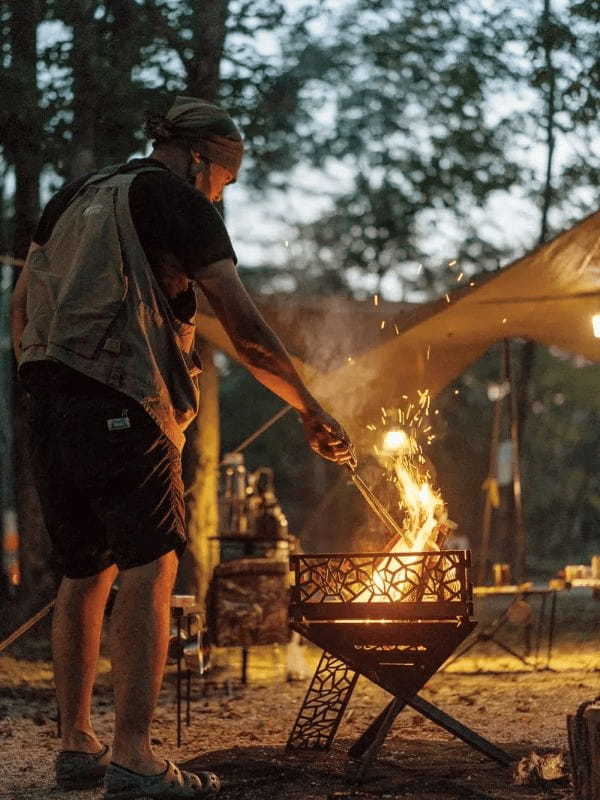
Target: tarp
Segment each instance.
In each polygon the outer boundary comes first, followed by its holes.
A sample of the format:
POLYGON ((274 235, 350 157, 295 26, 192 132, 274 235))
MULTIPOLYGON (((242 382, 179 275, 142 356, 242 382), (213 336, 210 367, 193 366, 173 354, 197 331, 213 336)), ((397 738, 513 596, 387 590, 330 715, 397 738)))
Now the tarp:
MULTIPOLYGON (((262 296, 255 298, 267 320, 279 334, 294 357, 294 362, 317 398, 341 420, 352 435, 380 415, 380 409, 405 405, 401 395, 416 397, 417 390, 429 389, 433 397, 477 359, 494 343, 505 338, 526 338, 582 356, 591 362, 600 362, 600 340, 593 335, 592 316, 600 313, 600 212, 596 212, 535 250, 498 271, 475 279, 467 278, 446 296, 425 304, 383 302, 375 306, 372 298, 362 301, 328 297, 262 296)), ((197 315, 200 334, 235 358, 235 352, 225 332, 207 308, 197 315)))

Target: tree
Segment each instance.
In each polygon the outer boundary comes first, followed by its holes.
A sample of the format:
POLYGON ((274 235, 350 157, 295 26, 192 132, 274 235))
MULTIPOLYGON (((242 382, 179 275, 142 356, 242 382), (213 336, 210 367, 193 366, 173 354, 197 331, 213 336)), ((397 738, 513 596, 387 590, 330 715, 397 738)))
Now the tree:
POLYGON ((15 183, 12 250, 15 256, 22 258, 26 255, 39 212, 39 181, 41 169, 41 118, 37 77, 37 30, 40 19, 40 5, 37 0, 25 6, 18 3, 9 4, 9 11, 7 19, 8 39, 7 65, 4 71, 6 91, 0 116, 3 150, 6 159, 14 169, 15 183))

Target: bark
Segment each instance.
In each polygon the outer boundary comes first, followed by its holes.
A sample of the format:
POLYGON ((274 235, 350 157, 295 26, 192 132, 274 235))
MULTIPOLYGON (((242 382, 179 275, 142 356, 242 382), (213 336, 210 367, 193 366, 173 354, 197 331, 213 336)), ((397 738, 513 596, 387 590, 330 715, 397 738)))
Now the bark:
POLYGON ((37 79, 37 29, 40 18, 39 2, 13 3, 10 20, 11 72, 18 84, 19 106, 8 115, 5 137, 7 155, 15 170, 15 176, 13 254, 22 259, 27 252, 39 213, 39 184, 41 168, 41 146, 42 136, 37 79))
MULTIPOLYGON (((42 164, 42 118, 39 109, 39 94, 37 80, 37 30, 40 19, 40 5, 37 1, 30 3, 12 3, 9 25, 9 35, 11 58, 11 75, 16 82, 18 101, 7 113, 4 137, 7 159, 13 166, 15 173, 13 252, 16 257, 25 258, 39 215, 39 187, 42 164)), ((3 512, 9 512, 16 505, 17 511, 21 581, 20 590, 21 612, 39 603, 37 595, 44 587, 47 571, 44 561, 44 529, 34 488, 28 456, 23 396, 14 380, 14 364, 7 364, 8 392, 12 397, 13 450, 9 468, 3 476, 3 512)), ((20 611, 14 610, 16 620, 20 611)))
POLYGON ((97 82, 99 78, 96 66, 97 31, 94 19, 94 11, 97 4, 92 0, 75 0, 71 13, 73 28, 73 59, 72 64, 73 86, 73 121, 72 130, 73 140, 72 159, 67 168, 67 174, 71 180, 96 168, 96 130, 97 108, 97 82))
MULTIPOLYGON (((546 156, 545 179, 542 194, 542 201, 539 239, 538 244, 544 243, 548 235, 549 223, 549 213, 553 199, 553 190, 552 177, 555 155, 556 116, 556 69, 553 62, 553 44, 551 24, 551 9, 550 0, 544 0, 542 21, 544 48, 545 70, 548 83, 546 102, 546 113, 544 124, 546 143, 546 156)), ((518 400, 519 435, 522 441, 528 414, 531 379, 535 365, 536 357, 536 342, 528 341, 522 347, 518 400)))
MULTIPOLYGON (((199 415, 188 431, 186 456, 189 491, 186 511, 189 543, 187 555, 182 566, 181 584, 186 590, 197 594, 201 603, 205 598, 213 568, 218 561, 218 545, 210 538, 218 535, 218 505, 217 500, 219 451, 220 447, 219 434, 218 374, 213 362, 213 350, 204 343, 201 354, 204 370, 201 379, 201 403, 199 415)), ((220 77, 220 65, 226 33, 226 22, 229 0, 207 0, 203 5, 202 13, 196 13, 194 23, 194 57, 185 63, 188 77, 187 93, 213 103, 217 99, 220 77)))
POLYGON ((200 381, 200 412, 188 430, 185 456, 187 495, 186 513, 187 517, 188 549, 183 559, 179 585, 182 591, 196 594, 200 603, 204 602, 213 568, 218 561, 218 544, 214 539, 218 534, 218 513, 217 496, 219 469, 220 431, 218 389, 218 374, 213 362, 213 349, 205 343, 200 351, 204 369, 200 381))
POLYGON ((218 96, 220 81, 220 68, 226 35, 226 23, 228 12, 229 0, 205 0, 202 9, 202 13, 195 14, 193 22, 194 42, 194 56, 185 62, 187 77, 187 86, 189 93, 193 96, 200 97, 210 102, 215 102, 218 96))

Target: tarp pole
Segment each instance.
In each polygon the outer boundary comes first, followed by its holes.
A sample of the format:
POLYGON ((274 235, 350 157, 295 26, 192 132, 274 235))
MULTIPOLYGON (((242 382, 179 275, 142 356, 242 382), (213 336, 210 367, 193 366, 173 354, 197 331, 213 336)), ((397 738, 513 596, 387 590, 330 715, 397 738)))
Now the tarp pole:
MULTIPOLYGON (((497 483, 498 471, 498 447, 501 429, 504 398, 501 390, 494 404, 492 426, 490 442, 490 450, 488 472, 486 483, 486 490, 482 526, 482 536, 479 559, 477 581, 478 585, 485 585, 488 573, 490 542, 493 516, 493 501, 494 493, 491 483, 497 483)), ((502 357, 500 383, 502 387, 506 380, 506 368, 505 359, 502 357)))
POLYGON ((515 577, 520 581, 525 580, 527 571, 527 548, 526 535, 523 516, 521 472, 520 467, 519 405, 514 377, 512 353, 509 339, 504 341, 504 357, 506 365, 506 374, 510 392, 509 399, 510 419, 511 457, 512 492, 515 529, 515 577))

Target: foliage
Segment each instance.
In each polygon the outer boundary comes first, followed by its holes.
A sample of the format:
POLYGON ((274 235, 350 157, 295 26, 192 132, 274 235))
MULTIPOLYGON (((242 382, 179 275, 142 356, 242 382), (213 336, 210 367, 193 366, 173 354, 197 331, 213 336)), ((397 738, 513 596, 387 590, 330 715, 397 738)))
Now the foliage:
MULTIPOLYGON (((354 295, 376 290, 419 299, 444 290, 457 279, 447 262, 454 261, 467 274, 496 268, 539 241, 542 210, 549 207, 548 235, 596 206, 600 197, 597 143, 600 104, 599 3, 579 0, 524 5, 516 0, 353 0, 290 4, 284 0, 207 0, 201 8, 190 0, 48 0, 31 5, 41 18, 36 87, 14 68, 13 3, 0 0, 0 74, 6 98, 0 113, 0 144, 5 175, 16 166, 14 119, 32 141, 41 140, 41 160, 31 168, 49 190, 77 172, 126 158, 144 148, 141 126, 147 113, 164 110, 175 92, 189 92, 220 100, 242 125, 249 155, 242 180, 252 197, 270 191, 275 199, 296 180, 306 187, 307 206, 317 201, 323 212, 296 223, 285 265, 266 262, 246 275, 254 288, 354 295), (546 171, 550 149, 554 154, 553 170, 546 171)), ((525 506, 535 554, 545 547, 558 560, 590 547, 600 505, 595 469, 597 410, 589 374, 545 354, 536 366, 533 402, 545 405, 543 413, 534 413, 524 442, 525 506), (549 496, 556 507, 548 534, 547 504, 549 496), (568 398, 561 406, 551 400, 562 392, 568 398), (548 447, 553 455, 546 469, 548 447)), ((466 463, 474 465, 468 485, 472 501, 461 501, 461 519, 477 518, 478 480, 485 471, 490 409, 484 388, 497 366, 493 352, 439 399, 448 429, 433 455, 453 497, 460 498, 459 479, 466 463)), ((237 443, 279 404, 232 367, 222 383, 224 447, 237 443)), ((291 419, 277 424, 290 432, 286 456, 278 455, 277 471, 296 526, 319 492, 318 469, 291 419)), ((259 464, 279 450, 279 427, 249 454, 259 464)), ((0 225, 5 250, 14 238, 5 198, 0 225)), ((324 484, 334 479, 325 466, 324 484)))

